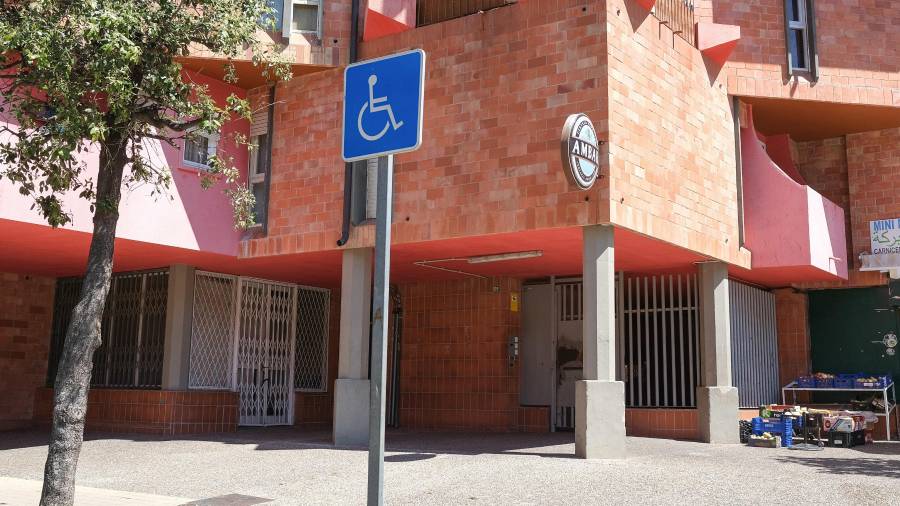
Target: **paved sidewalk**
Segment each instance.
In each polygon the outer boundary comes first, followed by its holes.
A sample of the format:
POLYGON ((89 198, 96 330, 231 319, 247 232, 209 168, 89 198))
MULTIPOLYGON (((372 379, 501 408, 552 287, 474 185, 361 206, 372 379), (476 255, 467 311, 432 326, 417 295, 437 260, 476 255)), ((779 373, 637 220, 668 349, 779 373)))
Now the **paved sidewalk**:
MULTIPOLYGON (((192 499, 156 495, 134 492, 110 490, 81 486, 76 486, 76 506, 176 506, 189 503, 192 499)), ((39 503, 42 487, 42 481, 4 477, 0 476, 0 505, 7 506, 16 506, 35 505, 39 503)))
MULTIPOLYGON (((550 505, 615 504, 704 505, 708 504, 755 505, 788 501, 792 506, 833 504, 878 505, 900 504, 897 494, 900 478, 900 443, 881 443, 850 449, 831 448, 810 452, 642 438, 627 439, 627 457, 619 460, 583 460, 574 458, 574 436, 570 433, 540 434, 453 434, 388 431, 385 486, 386 504, 434 505, 521 504, 550 505)), ((243 429, 233 434, 188 438, 89 433, 81 453, 77 482, 84 486, 199 499, 195 505, 356 505, 365 503, 367 459, 365 449, 333 447, 328 433, 312 434, 291 428, 243 429)), ((40 481, 46 456, 47 433, 32 431, 0 433, 0 475, 40 481)))

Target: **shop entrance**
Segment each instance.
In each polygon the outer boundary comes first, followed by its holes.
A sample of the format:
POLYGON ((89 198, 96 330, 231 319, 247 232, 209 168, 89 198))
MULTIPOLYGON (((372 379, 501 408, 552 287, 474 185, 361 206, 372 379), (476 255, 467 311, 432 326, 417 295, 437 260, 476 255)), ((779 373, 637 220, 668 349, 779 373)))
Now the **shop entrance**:
POLYGON ((523 292, 522 334, 521 341, 520 403, 525 406, 550 406, 555 429, 570 430, 575 428, 575 383, 582 378, 582 320, 581 316, 582 298, 582 282, 576 278, 551 283, 524 285, 523 292))
MULTIPOLYGON (((616 323, 617 377, 625 383, 626 406, 630 408, 696 408, 695 393, 699 378, 699 313, 696 274, 682 274, 643 276, 618 273, 616 277, 616 323)), ((551 406, 554 429, 574 429, 575 413, 575 383, 582 378, 582 321, 583 291, 581 278, 569 278, 524 285, 521 341, 520 404, 551 406)))
POLYGON ((189 388, 201 390, 231 389, 239 393, 238 425, 250 426, 291 425, 294 420, 295 391, 324 392, 327 384, 327 352, 330 294, 328 290, 291 284, 205 272, 197 272, 194 288, 189 388))
POLYGON ((239 424, 260 426, 293 424, 293 379, 295 311, 295 293, 289 285, 241 279, 239 291, 240 308, 235 366, 236 388, 239 393, 239 424))

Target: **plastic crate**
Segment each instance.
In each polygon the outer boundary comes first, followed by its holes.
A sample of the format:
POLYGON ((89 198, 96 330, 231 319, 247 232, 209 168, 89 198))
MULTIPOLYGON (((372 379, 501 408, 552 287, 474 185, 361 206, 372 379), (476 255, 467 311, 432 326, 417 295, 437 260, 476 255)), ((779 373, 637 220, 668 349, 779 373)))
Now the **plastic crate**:
POLYGON ((756 439, 752 438, 748 439, 747 443, 749 447, 772 448, 779 448, 780 438, 779 436, 776 436, 771 439, 756 439))
POLYGON ((790 417, 786 422, 782 417, 774 418, 768 418, 756 417, 751 420, 752 433, 755 435, 761 435, 766 432, 775 435, 780 435, 785 436, 782 441, 787 445, 788 441, 784 441, 784 439, 789 439, 793 432, 803 427, 803 417, 790 417), (784 433, 791 432, 788 434, 784 433))
POLYGON ((834 378, 820 379, 822 378, 815 378, 815 388, 834 388, 835 384, 834 378))
POLYGON ((888 375, 881 375, 877 376, 872 376, 864 378, 855 378, 855 388, 864 389, 882 389, 891 383, 891 377, 888 375), (876 381, 866 381, 870 378, 876 378, 876 381))
POLYGON ((805 388, 815 388, 815 376, 800 376, 797 381, 799 386, 805 388))
POLYGON ((856 383, 856 379, 860 376, 857 374, 838 374, 834 379, 834 388, 857 388, 856 383))

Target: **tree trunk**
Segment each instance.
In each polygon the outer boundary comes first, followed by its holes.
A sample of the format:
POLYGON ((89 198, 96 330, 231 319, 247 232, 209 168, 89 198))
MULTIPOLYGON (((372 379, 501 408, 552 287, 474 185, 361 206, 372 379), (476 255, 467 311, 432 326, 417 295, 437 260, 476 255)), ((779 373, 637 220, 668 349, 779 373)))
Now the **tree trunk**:
POLYGON ((111 281, 114 246, 123 171, 128 159, 126 153, 128 137, 117 129, 101 145, 100 160, 95 208, 93 220, 94 226, 85 275, 79 301, 74 309, 66 335, 54 385, 54 401, 51 434, 47 459, 45 467, 41 506, 71 506, 74 502, 74 492, 76 468, 82 444, 94 352, 101 345, 101 321, 111 281))

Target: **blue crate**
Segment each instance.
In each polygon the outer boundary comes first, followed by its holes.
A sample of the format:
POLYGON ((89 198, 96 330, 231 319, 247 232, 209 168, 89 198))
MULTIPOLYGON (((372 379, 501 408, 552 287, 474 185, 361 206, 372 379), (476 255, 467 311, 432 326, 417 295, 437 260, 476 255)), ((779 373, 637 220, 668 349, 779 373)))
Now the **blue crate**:
POLYGON ((764 417, 754 417, 751 421, 751 427, 753 435, 761 435, 765 432, 775 435, 780 435, 784 436, 786 431, 785 428, 790 426, 790 432, 793 433, 803 428, 803 416, 798 417, 790 416, 787 421, 782 417, 762 418, 764 417))
POLYGON ((825 379, 815 378, 815 388, 835 388, 835 378, 829 378, 825 379))
POLYGON ((856 379, 861 375, 857 374, 838 374, 834 380, 834 388, 856 388, 856 379))
POLYGON ((815 388, 815 376, 800 376, 797 381, 797 383, 800 387, 807 388, 815 388))
POLYGON ((879 375, 875 376, 868 376, 864 378, 876 378, 876 381, 864 381, 863 378, 855 378, 855 388, 864 389, 882 389, 891 383, 892 380, 890 375, 879 375))

